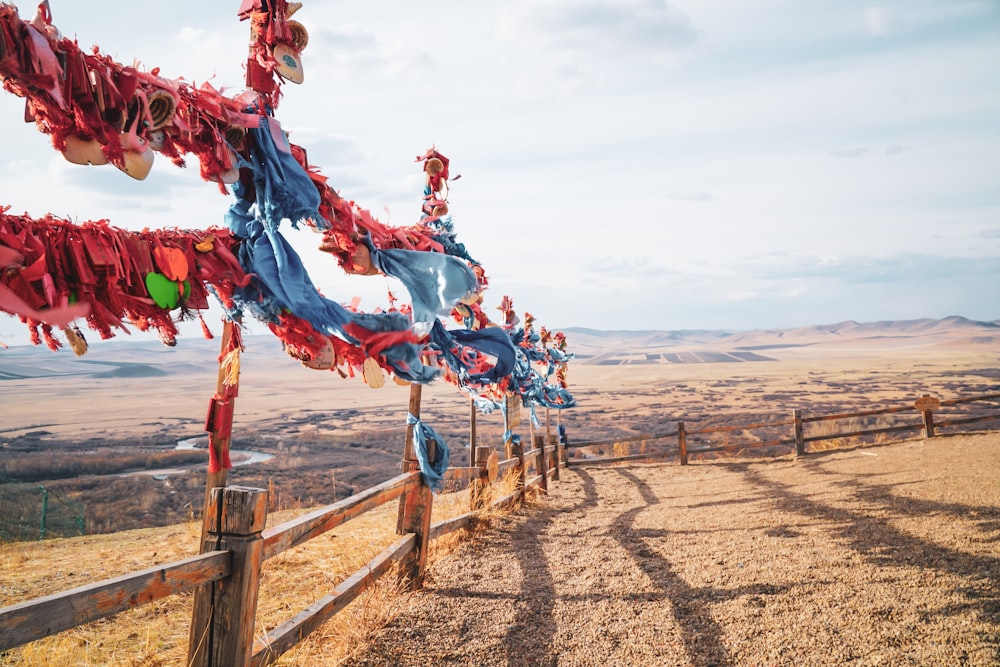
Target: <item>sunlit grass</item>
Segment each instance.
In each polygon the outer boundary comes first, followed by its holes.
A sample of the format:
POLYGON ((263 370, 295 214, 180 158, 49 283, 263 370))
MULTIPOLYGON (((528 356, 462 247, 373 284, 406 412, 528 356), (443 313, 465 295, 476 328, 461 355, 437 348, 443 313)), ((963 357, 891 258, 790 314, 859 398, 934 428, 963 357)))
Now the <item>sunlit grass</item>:
MULTIPOLYGON (((167 527, 38 542, 0 542, 0 605, 4 606, 192 556, 198 552, 201 524, 194 522, 167 527)), ((193 596, 187 592, 16 648, 0 656, 0 665, 23 666, 61 665, 151 667, 185 664, 193 596)), ((254 634, 258 639, 328 593, 397 539, 395 532, 398 503, 392 501, 306 543, 264 562, 254 634)), ((275 663, 279 665, 336 664, 365 646, 375 632, 393 617, 408 595, 395 576, 388 575, 275 663)), ((433 522, 443 521, 469 512, 469 491, 464 490, 434 496, 433 522)), ((428 555, 429 564, 446 555, 468 537, 468 531, 457 531, 433 541, 428 555)), ((517 481, 508 473, 486 491, 486 501, 512 494, 517 481)), ((271 513, 267 523, 272 527, 310 510, 299 509, 271 513)), ((483 510, 473 532, 510 510, 483 510)))

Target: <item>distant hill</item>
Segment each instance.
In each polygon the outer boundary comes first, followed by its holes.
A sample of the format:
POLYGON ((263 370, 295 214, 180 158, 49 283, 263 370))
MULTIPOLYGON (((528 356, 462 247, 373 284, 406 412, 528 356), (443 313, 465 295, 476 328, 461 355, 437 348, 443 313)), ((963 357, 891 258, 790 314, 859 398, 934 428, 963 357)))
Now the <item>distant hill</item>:
POLYGON ((581 328, 564 329, 577 363, 600 365, 675 363, 757 362, 810 352, 835 353, 839 350, 856 354, 867 350, 875 354, 880 349, 893 348, 995 346, 1000 353, 1000 321, 985 322, 955 316, 939 319, 925 319, 860 323, 852 321, 795 328, 742 331, 708 330, 649 331, 603 331, 581 328))
MULTIPOLYGON (((573 363, 584 365, 622 365, 766 362, 805 354, 876 353, 889 347, 897 351, 903 348, 961 348, 992 346, 1000 353, 1000 321, 984 322, 956 316, 944 318, 860 323, 851 321, 794 328, 744 331, 710 330, 637 331, 565 328, 570 350, 576 355, 573 363)), ((0 350, 0 381, 49 377, 138 378, 212 372, 219 350, 219 342, 196 337, 180 338, 176 347, 170 349, 151 336, 140 340, 98 341, 83 357, 77 357, 67 348, 54 354, 44 346, 13 346, 0 350)), ((285 356, 277 339, 268 335, 245 336, 246 350, 245 357, 251 359, 280 359, 283 364, 295 364, 285 356)))

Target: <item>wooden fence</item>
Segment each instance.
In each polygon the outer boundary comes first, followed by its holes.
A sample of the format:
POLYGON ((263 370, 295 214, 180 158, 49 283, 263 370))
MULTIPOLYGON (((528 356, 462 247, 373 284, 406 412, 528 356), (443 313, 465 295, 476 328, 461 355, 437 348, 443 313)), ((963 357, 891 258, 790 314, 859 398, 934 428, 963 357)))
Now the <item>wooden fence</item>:
POLYGON ((663 433, 632 436, 614 439, 567 444, 568 465, 611 463, 642 460, 661 461, 675 459, 686 466, 693 457, 714 453, 770 456, 794 453, 798 456, 828 448, 820 444, 826 442, 837 448, 852 444, 873 444, 886 434, 907 432, 931 437, 945 433, 962 432, 959 428, 972 424, 1000 427, 1000 392, 943 400, 927 395, 901 405, 869 410, 805 416, 803 410, 795 409, 789 417, 750 423, 691 428, 683 421, 677 422, 675 429, 663 433), (636 444, 641 451, 633 453, 636 444))
POLYGON ((473 466, 448 468, 444 476, 446 481, 466 483, 470 491, 470 512, 447 520, 431 524, 433 496, 416 465, 412 450, 412 433, 408 430, 404 472, 384 483, 274 527, 265 528, 268 504, 266 490, 239 486, 215 486, 208 495, 200 555, 28 601, 0 609, 0 653, 17 646, 186 591, 195 591, 186 664, 197 666, 267 665, 295 646, 383 576, 393 573, 415 589, 423 582, 428 541, 473 525, 482 513, 522 501, 527 488, 547 489, 549 479, 558 479, 557 462, 564 457, 557 439, 534 435, 532 449, 525 451, 517 442, 508 442, 509 457, 501 461, 492 447, 476 446, 473 466), (317 537, 365 513, 398 498, 399 506, 398 540, 320 599, 255 642, 253 632, 262 563, 269 559, 317 537), (503 488, 496 481, 509 472, 518 480, 515 491, 492 501, 490 490, 503 488))
MULTIPOLYGON (((0 609, 0 652, 63 631, 188 590, 195 591, 188 650, 188 664, 195 666, 267 665, 292 648, 385 575, 394 574, 416 589, 423 581, 428 541, 474 524, 483 511, 518 503, 530 487, 546 490, 550 480, 557 480, 561 466, 661 459, 674 454, 684 466, 694 454, 780 447, 805 456, 816 442, 875 437, 889 432, 922 431, 929 438, 939 434, 942 429, 1000 421, 1000 393, 945 400, 924 396, 907 406, 810 417, 795 409, 790 419, 688 430, 681 421, 671 433, 565 446, 552 435, 531 435, 531 449, 526 450, 515 440, 505 443, 505 461, 491 447, 475 446, 470 467, 450 467, 444 479, 468 483, 471 511, 443 522, 431 523, 433 496, 416 466, 411 428, 408 432, 402 473, 375 487, 276 526, 266 529, 267 491, 241 486, 217 486, 208 495, 200 555, 0 609), (327 594, 255 642, 253 632, 262 563, 384 504, 399 499, 398 540, 327 594), (566 449, 597 449, 638 443, 659 443, 659 450, 582 459, 566 457, 566 449), (501 474, 516 475, 516 490, 502 498, 485 501, 501 474), (860 421, 911 414, 918 416, 905 424, 855 426, 860 421), (744 437, 755 431, 764 435, 746 444, 717 443, 738 433, 744 437), (843 432, 821 431, 816 425, 848 421, 851 425, 843 432), (962 406, 985 403, 990 404, 969 414, 962 406), (667 439, 675 439, 676 447, 663 446, 667 439)), ((417 401, 409 406, 419 412, 419 386, 415 386, 417 401)))

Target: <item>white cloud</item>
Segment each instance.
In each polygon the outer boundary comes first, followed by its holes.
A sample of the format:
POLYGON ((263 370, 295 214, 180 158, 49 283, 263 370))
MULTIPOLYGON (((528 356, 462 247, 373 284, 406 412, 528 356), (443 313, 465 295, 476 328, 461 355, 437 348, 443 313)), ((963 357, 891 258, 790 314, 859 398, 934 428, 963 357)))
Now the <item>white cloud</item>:
POLYGON ((880 37, 888 33, 892 26, 892 18, 889 12, 885 9, 881 7, 869 7, 864 11, 863 18, 863 22, 866 32, 873 37, 880 37))
MULTIPOLYGON (((415 222, 422 177, 412 158, 435 142, 463 177, 451 190, 456 232, 491 276, 488 307, 506 293, 546 325, 633 328, 765 327, 853 319, 961 315, 996 320, 1000 269, 987 258, 1000 256, 999 137, 994 128, 1000 109, 995 1, 879 0, 877 5, 769 0, 746 4, 735 0, 514 0, 506 4, 457 3, 445 13, 405 0, 335 3, 308 3, 297 16, 310 31, 305 85, 286 86, 277 117, 341 193, 396 226, 415 222)), ((206 226, 220 223, 229 199, 198 179, 195 160, 184 173, 159 158, 148 180, 136 183, 113 169, 66 166, 35 127, 21 123, 24 102, 5 93, 0 98, 0 116, 8 120, 0 156, 0 203, 39 217, 50 211, 83 219, 106 217, 116 226, 206 226)), ((106 18, 132 6, 121 0, 96 0, 57 8, 57 26, 127 63, 136 57, 170 75, 197 81, 219 70, 212 85, 241 88, 247 29, 230 6, 185 0, 156 18, 155 29, 131 31, 106 18)), ((364 292, 364 307, 385 296, 385 279, 346 279, 318 257, 314 278, 338 302, 364 292)), ((312 234, 287 231, 311 259, 312 234)))

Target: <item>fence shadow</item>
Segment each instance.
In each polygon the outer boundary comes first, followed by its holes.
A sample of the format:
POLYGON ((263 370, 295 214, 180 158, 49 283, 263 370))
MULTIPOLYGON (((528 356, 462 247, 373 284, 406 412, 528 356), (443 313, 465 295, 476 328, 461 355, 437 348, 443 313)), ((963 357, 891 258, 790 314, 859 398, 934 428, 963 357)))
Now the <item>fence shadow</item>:
MULTIPOLYGON (((748 465, 737 465, 748 483, 768 496, 776 510, 789 515, 796 515, 828 524, 832 538, 878 567, 918 567, 971 580, 985 578, 993 582, 992 586, 960 590, 968 602, 964 607, 976 609, 990 623, 1000 623, 1000 591, 996 589, 997 574, 1000 570, 1000 557, 970 554, 905 532, 894 525, 892 521, 879 515, 890 511, 893 517, 921 516, 931 513, 967 519, 974 516, 985 519, 977 524, 985 542, 997 542, 1000 510, 994 507, 923 500, 903 497, 894 491, 899 485, 875 484, 856 474, 838 484, 872 509, 869 513, 841 508, 812 499, 807 494, 794 492, 786 485, 764 477, 760 471, 751 469, 748 465)), ((959 608, 940 611, 946 616, 958 612, 959 608)), ((811 465, 821 467, 822 463, 812 462, 811 465)))

